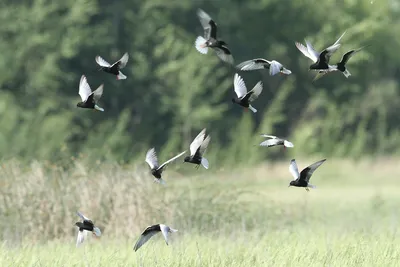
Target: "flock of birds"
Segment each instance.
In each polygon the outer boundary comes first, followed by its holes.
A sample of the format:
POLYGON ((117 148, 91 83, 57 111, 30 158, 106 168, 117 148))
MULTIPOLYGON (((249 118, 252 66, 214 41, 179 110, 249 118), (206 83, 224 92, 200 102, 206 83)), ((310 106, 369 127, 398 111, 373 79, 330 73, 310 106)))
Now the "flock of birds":
MULTIPOLYGON (((364 47, 348 51, 337 64, 329 65, 330 58, 340 47, 340 41, 345 33, 343 33, 334 44, 320 52, 316 51, 312 45, 305 39, 306 46, 296 41, 295 45, 302 54, 312 60, 313 64, 309 66, 309 70, 317 71, 317 75, 314 80, 328 73, 339 71, 347 78, 352 74, 347 70, 346 64, 350 58, 364 47)), ((218 57, 223 61, 232 65, 234 64, 234 59, 226 43, 217 38, 217 24, 204 10, 198 9, 197 14, 204 30, 204 36, 197 37, 195 44, 196 49, 203 54, 207 54, 209 48, 213 49, 218 57)), ((243 80, 236 72, 233 81, 234 91, 238 97, 232 98, 232 102, 252 111, 258 111, 250 104, 256 100, 263 90, 263 85, 260 80, 249 92, 243 80)), ((204 155, 210 141, 210 136, 206 134, 206 129, 203 129, 192 142, 189 147, 190 155, 184 158, 184 162, 195 164, 198 169, 201 164, 205 169, 209 169, 209 163, 204 155)), ((278 74, 290 75, 291 71, 275 60, 270 61, 262 58, 257 58, 240 63, 235 67, 239 70, 245 71, 269 69, 270 76, 278 74)), ((79 86, 79 91, 82 101, 77 104, 78 107, 104 111, 98 104, 103 92, 103 83, 93 92, 83 74, 79 86)), ((296 161, 292 159, 288 168, 294 178, 288 186, 303 187, 308 191, 316 186, 309 183, 312 174, 326 159, 321 160, 307 167, 299 173, 296 161)), ((147 153, 145 160, 150 167, 151 174, 155 177, 154 181, 165 185, 162 175, 168 164, 183 156, 187 151, 182 152, 161 164, 159 164, 155 149, 151 148, 147 153)), ((178 231, 164 224, 155 224, 146 228, 141 235, 134 247, 135 252, 154 235, 161 232, 168 246, 168 234, 178 231)), ((100 56, 96 56, 96 61, 102 71, 115 75, 117 80, 122 80, 127 78, 120 70, 126 66, 129 56, 126 52, 117 62, 110 64, 100 56)), ((89 218, 78 212, 81 221, 74 224, 79 228, 77 240, 77 247, 83 242, 88 232, 92 232, 97 237, 101 236, 101 231, 89 218)), ((281 145, 284 149, 295 146, 289 141, 272 135, 261 134, 268 140, 263 141, 260 146, 272 147, 281 145)))

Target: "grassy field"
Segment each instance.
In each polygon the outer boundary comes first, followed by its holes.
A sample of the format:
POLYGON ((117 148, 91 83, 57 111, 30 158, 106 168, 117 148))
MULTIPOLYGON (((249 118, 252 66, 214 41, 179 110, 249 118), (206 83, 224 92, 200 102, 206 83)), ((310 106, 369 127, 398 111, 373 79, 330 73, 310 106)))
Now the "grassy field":
MULTIPOLYGON (((0 266, 225 266, 400 266, 400 235, 397 230, 400 219, 400 166, 395 159, 365 160, 358 162, 327 160, 314 174, 312 181, 318 188, 309 192, 299 188, 287 188, 291 177, 288 169, 289 161, 273 165, 267 164, 252 169, 195 171, 190 167, 178 165, 178 169, 170 168, 165 174, 166 186, 155 184, 143 166, 121 166, 109 164, 95 164, 89 168, 77 163, 73 169, 67 170, 41 163, 35 163, 27 167, 15 162, 4 163, 0 172, 1 193, 0 206, 1 215, 0 226, 3 244, 0 250, 0 266), (78 219, 75 210, 80 210, 95 221, 103 231, 101 239, 89 238, 80 249, 75 247, 76 230, 73 225, 78 219), (171 236, 170 245, 166 246, 161 236, 155 236, 137 252, 133 252, 133 246, 145 226, 156 223, 166 223, 180 231, 171 236)), ((313 163, 315 159, 298 159, 299 169, 313 163)))

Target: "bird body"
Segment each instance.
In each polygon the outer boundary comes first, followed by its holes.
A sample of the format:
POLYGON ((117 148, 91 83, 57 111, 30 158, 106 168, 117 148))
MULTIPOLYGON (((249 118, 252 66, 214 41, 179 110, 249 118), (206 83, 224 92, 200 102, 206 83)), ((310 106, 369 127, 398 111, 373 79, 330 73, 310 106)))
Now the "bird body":
POLYGON ((168 245, 168 234, 171 233, 179 231, 168 226, 163 224, 154 224, 156 225, 149 226, 145 229, 136 243, 134 247, 134 251, 136 251, 143 245, 153 236, 158 233, 161 232, 167 245, 168 245))
POLYGON ((212 48, 216 53, 221 60, 230 64, 233 64, 234 60, 232 55, 227 45, 224 41, 217 39, 217 24, 211 18, 207 13, 200 9, 198 9, 197 14, 204 30, 204 36, 198 36, 195 42, 195 46, 198 51, 203 54, 208 54, 208 48, 212 48))
POLYGON ((291 181, 288 187, 292 186, 299 187, 305 187, 308 192, 310 190, 307 188, 315 188, 315 186, 309 183, 309 181, 313 173, 320 165, 326 161, 326 159, 321 160, 309 166, 304 169, 299 173, 297 165, 295 159, 292 159, 289 168, 290 173, 291 173, 295 180, 291 181))
POLYGON ((95 57, 96 63, 102 67, 98 69, 111 74, 116 75, 116 79, 119 80, 125 79, 127 78, 120 70, 125 67, 128 61, 129 57, 128 53, 125 53, 121 58, 121 59, 114 63, 112 65, 102 58, 103 57, 97 56, 95 57))
POLYGON ((263 89, 263 85, 261 81, 256 84, 253 88, 253 89, 248 92, 245 84, 242 78, 236 73, 234 77, 234 90, 237 96, 236 98, 232 98, 232 102, 238 104, 243 107, 248 108, 254 113, 258 112, 257 111, 250 103, 257 99, 258 97, 261 93, 263 89))
POLYGON ((269 69, 269 72, 271 76, 276 75, 274 74, 280 73, 288 75, 291 74, 291 71, 287 69, 279 62, 274 60, 270 61, 267 60, 262 58, 258 58, 246 61, 245 61, 241 63, 236 66, 239 70, 246 71, 256 70, 269 69))
POLYGON ((82 220, 82 222, 76 222, 75 224, 78 228, 78 234, 77 239, 76 246, 78 246, 83 243, 84 240, 87 236, 87 232, 92 232, 95 236, 99 237, 101 236, 101 232, 99 228, 95 226, 93 222, 87 217, 78 211, 77 214, 82 220))
POLYGON ((79 86, 79 96, 80 94, 82 101, 78 103, 77 102, 77 107, 91 109, 102 111, 104 111, 104 109, 98 106, 97 103, 101 97, 103 93, 103 84, 99 86, 96 90, 92 92, 90 87, 84 74, 83 76, 82 74, 79 86))
POLYGON ((165 183, 162 179, 162 174, 168 164, 172 162, 187 152, 185 151, 172 158, 160 165, 159 165, 157 156, 154 148, 151 148, 146 154, 146 158, 145 160, 148 164, 150 167, 152 175, 156 178, 155 180, 156 182, 165 183))
POLYGON ((205 169, 209 169, 209 164, 208 159, 204 158, 204 154, 207 148, 210 141, 210 135, 206 136, 206 129, 203 129, 196 137, 192 142, 190 145, 190 155, 186 157, 185 156, 184 162, 195 164, 196 164, 198 168, 201 164, 205 169))

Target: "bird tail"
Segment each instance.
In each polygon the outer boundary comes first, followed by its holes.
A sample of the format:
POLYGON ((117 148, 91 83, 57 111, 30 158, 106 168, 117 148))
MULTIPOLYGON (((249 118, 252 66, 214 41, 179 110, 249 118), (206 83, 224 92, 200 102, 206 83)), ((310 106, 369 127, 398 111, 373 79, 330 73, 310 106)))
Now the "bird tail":
POLYGON ((287 147, 294 147, 293 143, 290 142, 286 140, 284 142, 284 146, 287 147))
POLYGON ((104 109, 100 107, 96 104, 94 107, 95 109, 96 110, 104 112, 104 109))
POLYGON ((163 185, 166 185, 166 182, 161 178, 159 179, 155 178, 154 181, 155 183, 159 183, 163 185))
POLYGON ((126 76, 120 71, 119 72, 118 76, 117 74, 117 79, 120 80, 126 79, 128 77, 126 76))
POLYGON ((311 184, 308 184, 307 187, 314 189, 316 189, 316 186, 311 184))
POLYGON ((256 109, 250 105, 249 104, 249 109, 254 113, 258 112, 257 111, 257 109, 256 109))
POLYGON ((208 47, 206 45, 207 40, 201 36, 198 36, 195 42, 195 46, 198 51, 203 54, 207 54, 208 50, 208 47))
POLYGON ((201 162, 202 166, 206 169, 210 168, 209 167, 209 163, 207 159, 203 157, 202 156, 201 162))
POLYGON ((94 227, 93 229, 93 233, 98 237, 102 236, 101 235, 101 232, 99 228, 98 227, 94 227))
POLYGON ((347 69, 343 72, 342 72, 345 77, 348 78, 348 77, 352 75, 351 74, 347 69))

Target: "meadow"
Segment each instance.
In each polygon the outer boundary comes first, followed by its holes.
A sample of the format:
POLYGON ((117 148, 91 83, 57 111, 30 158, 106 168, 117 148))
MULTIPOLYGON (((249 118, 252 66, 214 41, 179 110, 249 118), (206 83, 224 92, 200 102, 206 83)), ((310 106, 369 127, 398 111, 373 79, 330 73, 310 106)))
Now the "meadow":
MULTIPOLYGON (((288 168, 289 162, 265 163, 255 168, 204 170, 195 171, 190 167, 180 164, 171 167, 165 174, 166 186, 154 183, 145 165, 121 166, 116 164, 94 163, 90 168, 76 160, 73 168, 64 169, 50 164, 36 162, 27 167, 13 160, 3 164, 0 172, 1 190, 0 208, 2 216, 0 221, 2 241, 0 252, 0 266, 226 266, 398 266, 400 262, 400 235, 397 230, 400 218, 399 204, 400 200, 398 177, 400 173, 400 168, 395 159, 365 160, 358 161, 328 160, 314 174, 312 181, 318 188, 307 193, 303 188, 287 188, 291 178, 288 168), (170 237, 170 245, 166 246, 161 236, 155 236, 137 252, 133 252, 133 246, 144 227, 156 223, 164 223, 180 230, 170 237), (89 237, 80 248, 75 247, 77 229, 73 225, 79 219, 75 214, 78 209, 95 221, 104 234, 101 238, 89 237)), ((299 169, 311 164, 315 159, 298 159, 299 169)))

